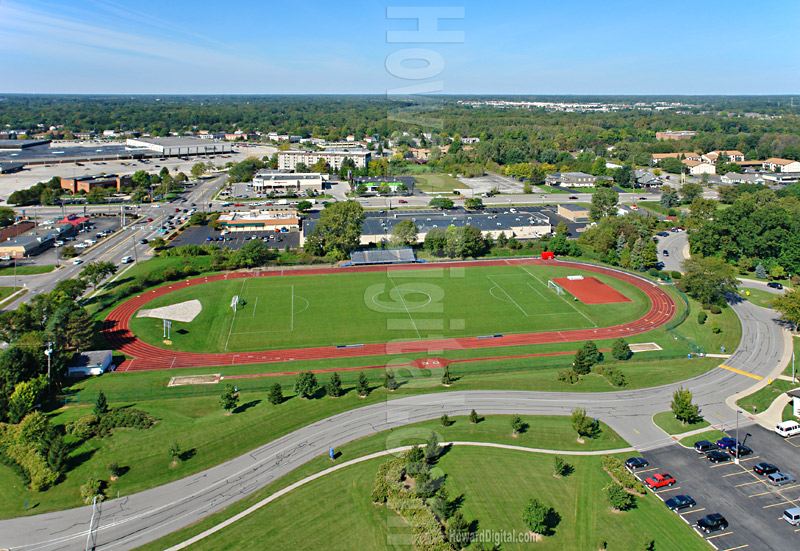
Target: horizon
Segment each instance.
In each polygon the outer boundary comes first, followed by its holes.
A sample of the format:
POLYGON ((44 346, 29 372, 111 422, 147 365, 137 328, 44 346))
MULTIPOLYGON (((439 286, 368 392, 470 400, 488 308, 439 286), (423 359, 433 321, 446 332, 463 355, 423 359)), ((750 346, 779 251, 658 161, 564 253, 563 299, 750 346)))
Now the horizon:
POLYGON ((791 45, 796 37, 793 23, 800 15, 800 3, 781 0, 771 2, 771 11, 782 14, 763 26, 752 22, 750 4, 744 0, 729 0, 723 10, 706 10, 709 21, 685 17, 697 9, 696 2, 677 0, 655 17, 631 0, 613 0, 600 6, 586 0, 564 5, 519 6, 518 2, 436 1, 436 26, 424 25, 421 40, 414 18, 430 2, 406 1, 403 8, 386 3, 352 0, 346 7, 315 0, 296 6, 244 0, 214 11, 185 0, 169 2, 142 0, 132 8, 114 0, 5 0, 0 3, 0 45, 5 53, 0 64, 8 94, 109 95, 394 95, 410 89, 416 95, 467 96, 789 96, 800 90, 800 64, 791 45))

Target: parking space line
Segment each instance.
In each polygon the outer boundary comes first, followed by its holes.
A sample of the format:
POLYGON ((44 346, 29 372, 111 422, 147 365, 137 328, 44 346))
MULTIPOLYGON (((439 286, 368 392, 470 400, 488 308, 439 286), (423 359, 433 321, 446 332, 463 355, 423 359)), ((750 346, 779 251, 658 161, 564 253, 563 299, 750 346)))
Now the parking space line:
POLYGON ((755 480, 755 481, 739 484, 734 487, 740 487, 754 484, 763 483, 763 481, 761 480, 755 480))
POLYGON ((711 536, 709 536, 705 539, 709 540, 733 534, 733 532, 725 532, 727 533, 723 533, 711 536))
POLYGON ((654 491, 654 495, 655 494, 665 493, 665 492, 678 490, 681 488, 679 487, 668 487, 668 488, 657 491, 654 491))
POLYGON ((782 487, 780 490, 781 491, 791 490, 800 487, 800 485, 798 484, 794 484, 796 485, 782 487))
POLYGON ((795 503, 791 500, 786 500, 781 502, 761 507, 764 508, 769 508, 779 506, 785 506, 786 504, 795 503))
POLYGON ((732 551, 749 547, 749 544, 745 544, 745 545, 738 546, 736 547, 728 548, 721 551, 732 551))
POLYGON ((686 514, 700 512, 706 510, 705 508, 701 508, 699 509, 693 509, 686 511, 682 513, 677 513, 680 515, 684 515, 686 514))
POLYGON ((714 465, 711 465, 710 468, 716 468, 718 467, 736 465, 734 462, 721 462, 723 463, 718 463, 714 465))
POLYGON ((766 491, 768 492, 764 492, 756 494, 755 494, 748 496, 749 498, 756 497, 764 495, 774 493, 771 491, 766 491))
POLYGON ((750 471, 746 470, 742 470, 741 472, 731 473, 724 475, 721 477, 726 477, 735 476, 743 474, 751 474, 750 471))
POLYGON ((658 469, 656 468, 650 468, 652 469, 640 470, 635 471, 636 473, 640 473, 656 471, 658 469))

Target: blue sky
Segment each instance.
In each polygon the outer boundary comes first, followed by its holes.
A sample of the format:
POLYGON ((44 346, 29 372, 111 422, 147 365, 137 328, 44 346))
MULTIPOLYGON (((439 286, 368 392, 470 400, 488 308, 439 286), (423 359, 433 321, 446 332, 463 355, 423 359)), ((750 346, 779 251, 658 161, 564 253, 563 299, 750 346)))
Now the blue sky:
MULTIPOLYGON (((671 0, 515 1, 323 0, 136 0, 0 0, 0 93, 78 93, 185 94, 382 93, 404 87, 434 82, 447 94, 800 94, 800 61, 797 26, 800 16, 798 0, 671 0), (464 18, 441 21, 439 29, 464 31, 464 42, 407 44, 387 42, 387 31, 415 30, 414 21, 387 18, 388 6, 450 6, 464 9, 464 18), (387 70, 387 57, 407 48, 423 48, 442 68, 428 79, 398 78, 387 70)), ((404 61, 408 70, 425 68, 423 61, 404 61)))

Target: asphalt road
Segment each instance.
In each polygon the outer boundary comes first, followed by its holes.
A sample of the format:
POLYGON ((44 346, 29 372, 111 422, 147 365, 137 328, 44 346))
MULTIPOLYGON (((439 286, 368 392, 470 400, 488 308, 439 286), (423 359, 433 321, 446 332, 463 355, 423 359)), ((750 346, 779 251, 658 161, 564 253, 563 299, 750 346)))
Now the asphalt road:
MULTIPOLYGON (((406 397, 349 411, 309 425, 219 466, 157 488, 103 503, 92 536, 95 549, 132 549, 183 527, 227 506, 316 457, 327 454, 329 446, 339 447, 348 442, 383 430, 394 429, 387 437, 387 449, 402 444, 402 425, 440 417, 443 413, 466 416, 473 408, 483 414, 568 415, 578 405, 585 407, 588 413, 603 420, 641 452, 668 446, 673 440, 651 422, 652 414, 669 409, 672 392, 681 386, 691 389, 706 418, 715 425, 734 426, 737 416, 725 403, 725 397, 752 386, 753 380, 740 374, 718 368, 688 381, 641 390, 600 393, 568 393, 495 391, 454 392, 406 397)), ((15 549, 38 550, 74 549, 86 543, 92 507, 81 508, 0 522, 1 545, 15 549)), ((742 346, 725 362, 730 366, 762 376, 770 374, 778 364, 782 353, 783 339, 773 312, 759 308, 746 301, 732 305, 743 324, 742 346)), ((752 423, 748 418, 739 418, 742 428, 752 423)))
POLYGON ((684 255, 684 250, 688 242, 687 233, 683 231, 678 232, 670 232, 669 237, 659 237, 659 242, 657 243, 658 259, 664 263, 664 269, 668 271, 682 271, 681 264, 685 258, 684 255), (665 249, 669 255, 662 254, 665 249))

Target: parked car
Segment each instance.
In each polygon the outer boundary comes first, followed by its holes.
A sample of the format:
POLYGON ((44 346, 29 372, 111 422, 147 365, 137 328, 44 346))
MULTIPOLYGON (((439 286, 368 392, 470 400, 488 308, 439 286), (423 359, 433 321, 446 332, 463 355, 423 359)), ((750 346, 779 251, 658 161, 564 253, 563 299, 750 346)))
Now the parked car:
POLYGON ((713 463, 717 463, 729 461, 731 458, 731 456, 719 450, 709 452, 706 456, 706 458, 713 463))
POLYGON ((669 257, 669 251, 665 249, 662 252, 663 256, 668 257, 669 257))
POLYGON ((794 436, 800 434, 800 424, 796 421, 785 421, 778 424, 775 429, 775 433, 783 437, 787 437, 794 436))
POLYGON ((55 241, 54 245, 57 247, 63 246, 65 244, 64 241, 60 240, 56 240, 58 241, 55 241))
POLYGON ((766 284, 769 287, 780 290, 784 288, 783 287, 781 283, 775 282, 770 282, 766 284))
POLYGON ((649 478, 645 480, 645 484, 649 487, 654 490, 660 488, 674 485, 676 481, 672 476, 667 473, 659 473, 661 474, 656 474, 649 478))
POLYGON ((695 442, 694 447, 695 451, 699 453, 707 453, 714 450, 718 450, 718 446, 714 443, 706 440, 703 440, 695 442))
POLYGON ((764 476, 770 474, 779 472, 779 468, 776 465, 764 462, 761 462, 753 467, 753 471, 760 475, 764 476))
POLYGON ((659 236, 664 237, 669 237, 669 232, 663 231, 656 234, 659 236))
POLYGON ((775 486, 779 486, 796 482, 796 479, 789 474, 780 472, 777 472, 767 475, 766 480, 771 484, 775 486))
POLYGON ((731 448, 738 443, 736 439, 729 437, 724 437, 716 442, 717 446, 721 449, 726 450, 731 448))
POLYGON ((727 529, 729 524, 725 517, 718 513, 713 513, 703 517, 696 522, 699 529, 706 533, 709 533, 715 531, 727 529))
POLYGON ((731 456, 736 457, 742 457, 753 454, 753 450, 749 447, 741 444, 740 445, 731 447, 728 451, 731 456))
POLYGON ((631 457, 625 461, 625 466, 632 470, 639 468, 645 467, 649 465, 648 461, 641 457, 631 457))
POLYGON ((693 508, 696 504, 695 500, 689 496, 685 495, 678 495, 664 502, 669 509, 677 511, 687 508, 693 508))

